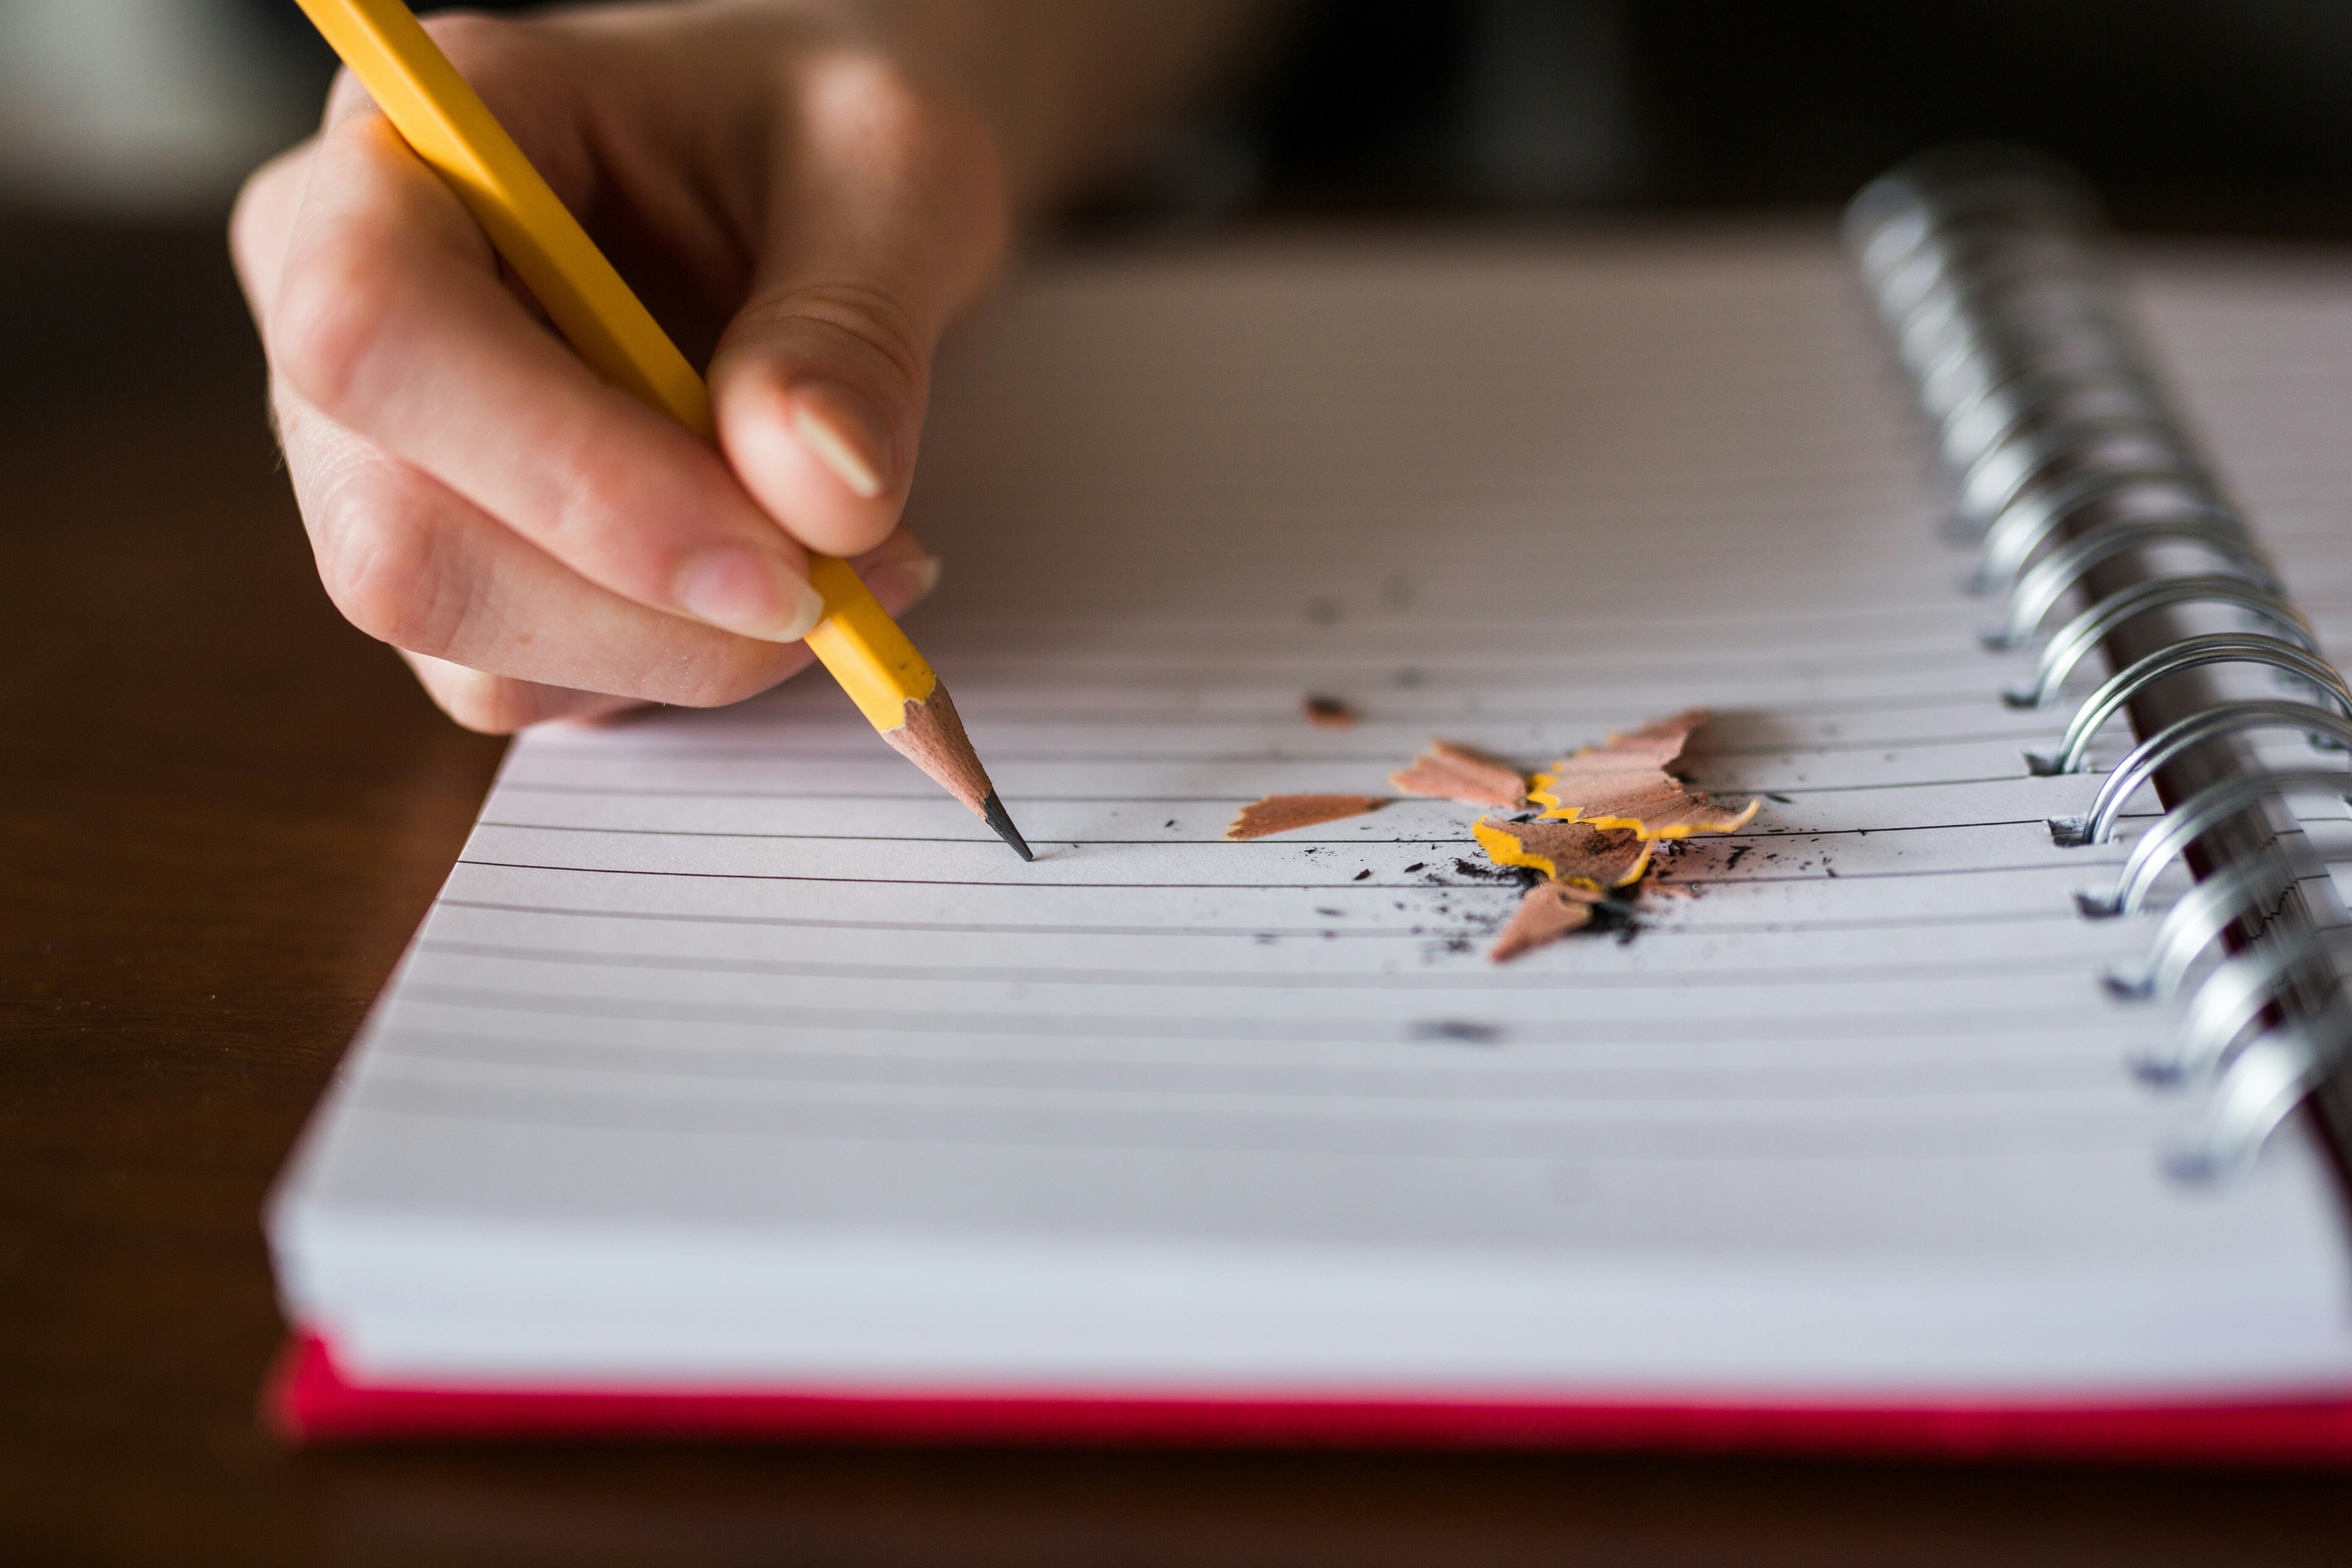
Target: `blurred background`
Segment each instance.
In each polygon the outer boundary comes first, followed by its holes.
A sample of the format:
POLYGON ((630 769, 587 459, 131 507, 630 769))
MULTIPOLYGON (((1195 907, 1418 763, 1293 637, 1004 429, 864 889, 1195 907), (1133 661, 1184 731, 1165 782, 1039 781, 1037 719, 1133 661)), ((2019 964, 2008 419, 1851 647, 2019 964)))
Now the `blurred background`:
POLYGON ((121 216, 190 216, 221 210, 245 169, 303 132, 331 67, 303 32, 306 24, 289 0, 0 0, 0 200, 13 206, 121 216))
MULTIPOLYGON (((2330 0, 1797 0, 1760 6, 1714 0, 1349 0, 1302 5, 1268 77, 1201 119, 1094 207, 1095 216, 1127 219, 1249 208, 1664 206, 1835 203, 1881 168, 1921 146, 1957 136, 1997 134, 2033 142, 2074 161, 2101 183, 2129 226, 2179 229, 2332 235, 2345 233, 2352 157, 2352 8, 2330 0)), ((245 168, 303 132, 332 65, 289 0, 0 0, 0 205, 154 221, 217 214, 245 168)))
MULTIPOLYGON (((2005 136, 2056 152, 2090 174, 2126 229, 2330 240, 2352 234, 2352 7, 2331 0, 1289 0, 1287 26, 1258 73, 1194 115, 1068 216, 1080 232, 1192 231, 1222 222, 1360 216, 1484 221, 1790 209, 1825 215, 1874 174, 1918 149, 1956 137, 2005 136)), ((242 174, 307 131, 334 66, 291 0, 0 0, 0 411, 54 418, 81 393, 106 398, 259 396, 258 361, 226 268, 219 226, 242 174)))
MULTIPOLYGON (((1078 233, 1191 232, 1232 222, 1360 217, 1516 223, 1785 210, 1823 217, 1874 174, 1921 148, 1956 137, 2005 136, 2058 153, 2093 176, 2128 230, 2321 240, 2352 238, 2352 8, 2335 0, 1287 0, 1284 29, 1255 76, 1205 106, 1067 216, 1078 233)), ((216 407, 252 421, 260 405, 259 358, 227 268, 220 226, 242 174, 312 123, 334 63, 290 0, 0 0, 0 413, 45 426, 143 406, 216 407)))

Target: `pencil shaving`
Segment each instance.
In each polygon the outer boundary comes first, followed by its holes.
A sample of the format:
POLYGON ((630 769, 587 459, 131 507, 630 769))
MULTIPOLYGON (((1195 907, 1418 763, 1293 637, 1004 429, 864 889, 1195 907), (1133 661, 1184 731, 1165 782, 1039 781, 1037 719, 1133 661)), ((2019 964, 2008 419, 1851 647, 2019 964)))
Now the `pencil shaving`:
MULTIPOLYGON (((1541 816, 1524 821, 1490 814, 1473 823, 1472 834, 1492 864, 1544 879, 1528 889, 1488 952, 1491 962, 1505 962, 1598 924, 1632 936, 1632 900, 1688 899, 1689 890, 1644 883, 1662 841, 1736 830, 1755 817, 1761 802, 1730 813, 1689 790, 1668 772, 1707 714, 1696 708, 1661 719, 1559 760, 1528 784, 1512 764, 1466 746, 1435 738, 1389 782, 1404 795, 1454 801, 1507 814, 1534 803, 1546 808, 1541 816)), ((1223 837, 1245 841, 1369 813, 1391 803, 1387 797, 1328 794, 1270 795, 1241 807, 1223 837)), ((1318 706, 1327 703, 1354 718, 1339 700, 1309 697, 1304 710, 1319 724, 1318 706)))
POLYGON ((1244 841, 1370 813, 1389 803, 1385 797, 1348 795, 1283 795, 1266 796, 1241 807, 1223 836, 1228 840, 1244 841))
MULTIPOLYGON (((1733 833, 1752 820, 1760 809, 1760 801, 1753 799, 1743 808, 1732 812, 1690 794, 1670 779, 1663 784, 1578 809, 1573 807, 1557 815, 1598 827, 1628 829, 1644 839, 1680 839, 1701 834, 1733 833)), ((1540 803, 1546 796, 1539 788, 1530 798, 1540 803)))
POLYGON ((1546 808, 1541 816, 1524 823, 1489 816, 1474 825, 1474 837, 1496 864, 1543 872, 1546 881, 1530 889, 1488 952, 1491 961, 1501 963, 1593 925, 1600 907, 1612 890, 1635 889, 1642 901, 1689 899, 1689 890, 1644 881, 1658 843, 1700 833, 1730 833, 1755 818, 1761 803, 1752 800, 1743 810, 1727 811, 1690 790, 1668 771, 1708 714, 1696 708, 1661 719, 1554 763, 1533 779, 1528 800, 1546 808))
POLYGON ((1541 870, 1551 881, 1581 885, 1596 891, 1626 886, 1639 879, 1649 868, 1654 845, 1624 829, 1601 829, 1582 822, 1500 822, 1491 817, 1474 824, 1474 837, 1496 864, 1541 870))
POLYGON ((1752 799, 1743 810, 1729 811, 1690 791, 1666 770, 1680 758, 1690 734, 1707 719, 1706 710, 1693 709, 1659 720, 1559 760, 1534 776, 1528 799, 1545 807, 1544 818, 1584 822, 1598 828, 1627 828, 1644 839, 1683 838, 1696 834, 1729 833, 1754 819, 1761 802, 1752 799))
POLYGON ((1483 752, 1443 740, 1433 740, 1409 765, 1390 776, 1390 784, 1406 795, 1454 800, 1466 805, 1514 809, 1527 803, 1526 782, 1515 767, 1483 752))
POLYGON ((1488 953, 1491 962, 1501 963, 1551 942, 1590 925, 1601 894, 1584 887, 1549 881, 1528 889, 1488 953))

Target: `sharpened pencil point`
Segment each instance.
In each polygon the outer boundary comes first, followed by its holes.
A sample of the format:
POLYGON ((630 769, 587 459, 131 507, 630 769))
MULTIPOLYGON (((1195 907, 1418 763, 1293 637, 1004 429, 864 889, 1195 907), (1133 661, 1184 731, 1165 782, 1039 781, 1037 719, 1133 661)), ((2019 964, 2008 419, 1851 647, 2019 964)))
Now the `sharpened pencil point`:
POLYGON ((982 801, 982 816, 988 826, 1026 862, 1034 861, 1034 856, 1018 829, 1011 819, 998 795, 992 790, 982 801))
POLYGON ((1026 862, 1035 858, 1011 819, 970 742, 944 682, 935 682, 928 698, 919 701, 909 698, 905 704, 905 723, 882 732, 882 739, 914 763, 967 808, 978 816, 1026 862))

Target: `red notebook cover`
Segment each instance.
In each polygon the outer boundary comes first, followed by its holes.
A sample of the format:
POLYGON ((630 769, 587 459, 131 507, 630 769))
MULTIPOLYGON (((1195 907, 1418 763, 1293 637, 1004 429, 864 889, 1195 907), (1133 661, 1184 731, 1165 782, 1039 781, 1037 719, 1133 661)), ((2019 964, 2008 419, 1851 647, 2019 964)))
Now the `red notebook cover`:
POLYGON ((306 1333, 290 1340, 263 1390, 264 1414, 283 1434, 304 1442, 468 1438, 743 1440, 1632 1449, 1962 1460, 2115 1461, 2342 1466, 2352 1463, 2352 1396, 2256 1402, 1850 1405, 1748 1405, 1701 1401, 1511 1402, 1483 1394, 1460 1398, 1335 1397, 1324 1390, 1296 1398, 1174 1396, 1144 1390, 1076 1397, 1070 1394, 740 1392, 444 1388, 356 1382, 342 1371, 324 1340, 306 1333))

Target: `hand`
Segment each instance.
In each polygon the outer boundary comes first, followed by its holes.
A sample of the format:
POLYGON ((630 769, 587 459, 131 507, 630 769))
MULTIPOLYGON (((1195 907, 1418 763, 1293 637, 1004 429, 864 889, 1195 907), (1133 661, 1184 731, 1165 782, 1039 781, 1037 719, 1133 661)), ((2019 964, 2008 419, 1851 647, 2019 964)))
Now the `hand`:
POLYGON ((336 84, 320 132, 250 178, 231 221, 234 258, 266 349, 277 425, 326 591, 354 625, 401 649, 436 700, 463 724, 493 731, 650 700, 703 706, 742 699, 803 668, 819 604, 806 584, 806 551, 849 556, 894 613, 927 593, 939 567, 898 523, 916 456, 933 351, 944 329, 987 287, 1005 247, 1010 200, 992 135, 975 114, 796 6, 707 2, 552 14, 522 22, 448 16, 427 26, 531 159, 692 356, 708 345, 718 451, 600 380, 546 328, 462 205, 413 153, 348 75, 336 84))

